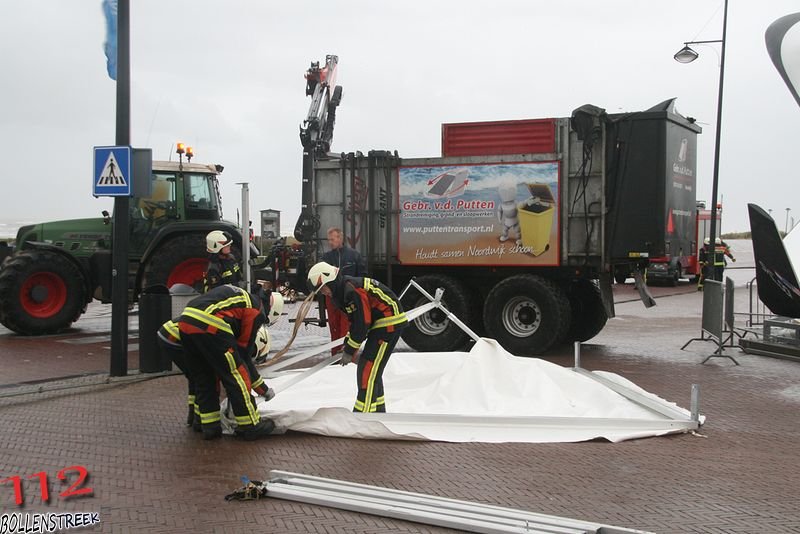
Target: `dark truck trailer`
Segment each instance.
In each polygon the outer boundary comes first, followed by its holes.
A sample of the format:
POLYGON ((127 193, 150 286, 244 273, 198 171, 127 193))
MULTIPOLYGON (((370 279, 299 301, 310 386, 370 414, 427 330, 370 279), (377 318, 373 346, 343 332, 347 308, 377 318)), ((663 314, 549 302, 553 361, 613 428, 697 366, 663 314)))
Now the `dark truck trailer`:
MULTIPOLYGON (((370 275, 401 291, 412 278, 432 293, 443 287, 445 305, 473 329, 498 341, 516 355, 537 355, 558 344, 589 339, 599 333, 614 310, 610 284, 616 265, 629 267, 678 244, 665 234, 665 220, 672 214, 672 225, 683 225, 683 214, 670 193, 673 186, 672 160, 679 156, 673 145, 687 139, 686 148, 694 159, 695 136, 701 129, 669 109, 608 116, 599 108, 584 105, 567 118, 443 125, 443 157, 407 159, 383 150, 318 157, 304 187, 305 227, 314 231, 304 239, 312 265, 326 249, 326 229, 336 226, 344 230, 347 244, 364 255, 370 275)), ((448 351, 463 348, 469 338, 440 312, 433 309, 404 331, 404 340, 417 351, 448 351)), ((413 288, 403 296, 403 305, 409 310, 426 300, 413 288)), ((687 217, 693 222, 694 200, 687 217)))
MULTIPOLYGON (((609 230, 616 237, 610 244, 612 258, 618 259, 629 253, 633 262, 617 264, 615 272, 616 281, 623 282, 640 264, 647 267, 647 282, 662 282, 673 285, 686 273, 690 271, 698 248, 696 237, 696 192, 697 134, 702 130, 692 122, 671 112, 672 102, 668 101, 645 112, 629 115, 614 115, 610 134, 617 142, 607 147, 610 173, 624 175, 620 181, 623 187, 608 189, 609 230)), ((616 181, 612 175, 611 184, 616 181)))

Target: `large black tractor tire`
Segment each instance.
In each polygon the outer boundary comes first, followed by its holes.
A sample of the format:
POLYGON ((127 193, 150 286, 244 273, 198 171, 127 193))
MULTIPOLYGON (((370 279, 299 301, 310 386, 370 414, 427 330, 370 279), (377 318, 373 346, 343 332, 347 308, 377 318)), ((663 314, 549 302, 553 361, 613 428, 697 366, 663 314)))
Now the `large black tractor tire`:
MULTIPOLYGON (((463 350, 471 339, 460 327, 448 319, 442 310, 435 308, 410 323, 402 332, 402 338, 413 349, 420 352, 445 352, 463 350)), ((478 305, 473 297, 473 293, 460 281, 452 277, 441 275, 424 275, 414 280, 429 293, 434 296, 437 288, 443 288, 442 304, 460 320, 470 327, 475 318, 474 310, 478 305)), ((402 300, 404 310, 409 311, 430 301, 412 286, 406 293, 402 300)))
POLYGON ((0 273, 0 322, 8 328, 22 335, 38 335, 55 333, 70 326, 86 310, 87 298, 83 276, 79 268, 66 257, 58 253, 44 250, 25 250, 17 253, 6 260, 0 273))
POLYGON ((500 282, 492 288, 487 297, 483 313, 483 321, 489 336, 497 340, 506 350, 515 355, 528 356, 542 354, 565 338, 570 326, 570 304, 565 292, 553 282, 535 275, 515 275, 500 282))
MULTIPOLYGON (((203 292, 203 277, 208 265, 208 254, 206 250, 205 234, 184 234, 168 240, 161 244, 148 261, 146 268, 142 289, 156 285, 161 285, 169 287, 177 283, 189 285, 199 292, 203 292)), ((238 259, 242 257, 235 250, 238 259)))
POLYGON ((602 301, 600 289, 593 281, 584 279, 579 279, 571 282, 568 289, 568 294, 571 310, 571 318, 570 329, 565 339, 569 343, 576 341, 584 342, 596 336, 604 327, 608 318, 602 301))

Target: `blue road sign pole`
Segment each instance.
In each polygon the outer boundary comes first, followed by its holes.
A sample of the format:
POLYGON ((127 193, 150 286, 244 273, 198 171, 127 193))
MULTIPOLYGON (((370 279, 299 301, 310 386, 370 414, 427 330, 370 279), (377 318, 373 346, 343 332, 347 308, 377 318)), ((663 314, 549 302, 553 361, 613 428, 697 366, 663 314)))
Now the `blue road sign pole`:
MULTIPOLYGON (((129 229, 129 196, 116 196, 114 203, 114 212, 112 246, 112 312, 110 376, 126 376, 128 368, 128 237, 129 229)), ((130 146, 130 31, 129 24, 130 0, 119 0, 117 13, 118 37, 116 95, 116 146, 130 146)))

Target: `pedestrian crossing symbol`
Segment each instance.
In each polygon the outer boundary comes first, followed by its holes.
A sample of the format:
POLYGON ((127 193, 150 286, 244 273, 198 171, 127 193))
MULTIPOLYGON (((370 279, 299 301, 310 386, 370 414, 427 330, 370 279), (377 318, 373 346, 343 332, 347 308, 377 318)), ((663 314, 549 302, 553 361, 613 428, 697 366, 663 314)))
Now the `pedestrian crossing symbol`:
POLYGON ((94 147, 94 173, 93 196, 131 196, 131 148, 124 147, 94 147))

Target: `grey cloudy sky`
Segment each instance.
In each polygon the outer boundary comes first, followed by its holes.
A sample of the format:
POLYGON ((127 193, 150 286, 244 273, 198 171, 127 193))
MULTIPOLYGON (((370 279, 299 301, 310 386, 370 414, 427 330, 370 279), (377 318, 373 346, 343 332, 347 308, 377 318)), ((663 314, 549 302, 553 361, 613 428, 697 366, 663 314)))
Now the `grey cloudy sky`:
MULTIPOLYGON (((699 141, 698 199, 710 200, 718 81, 718 55, 713 46, 697 46, 702 58, 686 66, 671 59, 684 41, 721 38, 722 0, 563 0, 353 1, 133 0, 131 9, 132 145, 153 148, 155 159, 168 159, 177 140, 194 146, 197 162, 223 163, 222 190, 226 218, 235 220, 241 197, 236 181, 250 182, 251 210, 282 209, 282 231, 290 233, 300 209, 301 147, 297 131, 309 108, 303 75, 310 63, 333 53, 340 57, 338 81, 345 91, 337 116, 333 150, 337 152, 378 149, 397 150, 403 158, 440 155, 440 123, 570 116, 572 110, 588 102, 614 112, 641 110, 674 96, 680 113, 695 117, 704 129, 699 141)), ((115 83, 107 77, 103 48, 105 29, 100 0, 0 1, 0 110, 0 154, 4 163, 0 216, 1 221, 36 221, 95 216, 114 202, 91 197, 92 146, 115 144, 115 83)), ((787 209, 800 221, 795 160, 800 110, 768 58, 763 33, 776 18, 799 10, 797 0, 743 1, 730 1, 719 191, 724 203, 723 231, 748 230, 746 204, 752 201, 772 211, 782 229, 787 209)))

